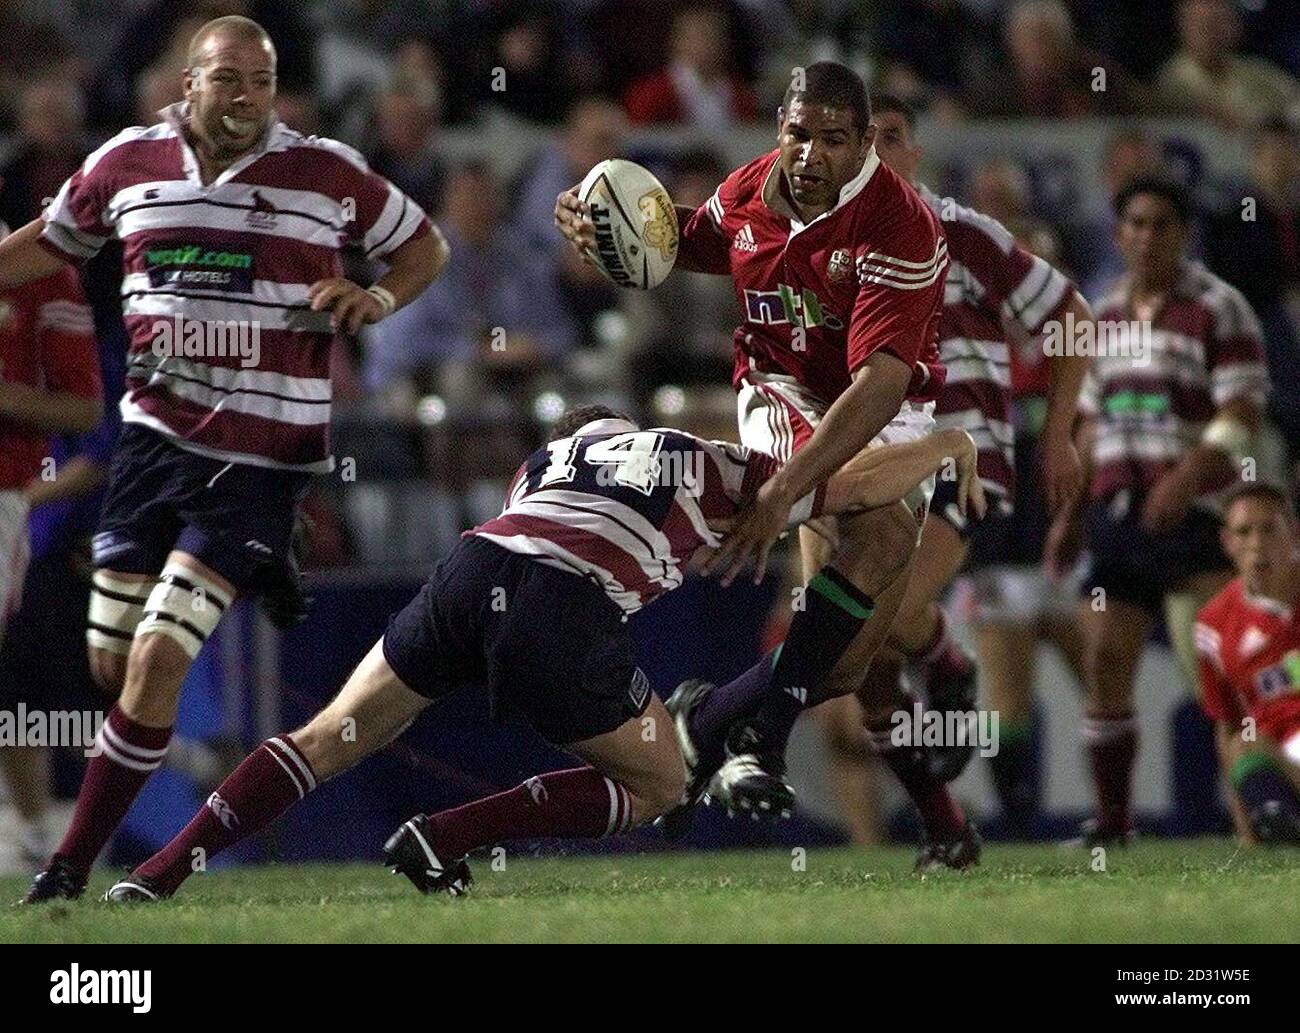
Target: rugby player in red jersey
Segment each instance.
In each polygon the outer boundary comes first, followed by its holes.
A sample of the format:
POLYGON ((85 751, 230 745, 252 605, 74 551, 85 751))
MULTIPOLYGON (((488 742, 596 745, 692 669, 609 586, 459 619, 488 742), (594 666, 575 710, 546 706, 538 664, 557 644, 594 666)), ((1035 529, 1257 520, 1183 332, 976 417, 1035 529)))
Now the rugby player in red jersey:
POLYGON ((1281 489, 1261 482, 1245 482, 1230 496, 1220 538, 1238 576, 1200 610, 1194 628, 1202 707, 1216 725, 1216 741, 1224 773, 1245 813, 1250 836, 1261 843, 1300 843, 1300 800, 1296 787, 1300 779, 1300 528, 1290 501, 1281 489))
MULTIPOLYGON (((914 190, 876 155, 867 90, 858 76, 841 64, 823 61, 795 71, 777 117, 778 147, 732 172, 703 207, 678 210, 681 238, 676 269, 731 276, 743 319, 733 337, 741 441, 784 462, 742 515, 710 566, 728 585, 751 558, 761 580, 770 548, 786 526, 791 505, 868 446, 915 440, 934 429, 934 401, 944 380, 936 340, 948 251, 937 219, 914 190)), ((782 648, 726 686, 686 682, 670 702, 691 772, 686 803, 693 804, 707 788, 729 806, 774 814, 789 810, 793 794, 783 780, 785 746, 794 721, 806 707, 857 690, 899 607, 934 484, 930 479, 896 504, 801 530, 808 585, 782 648), (833 542, 832 561, 824 564, 816 533, 833 542)), ((918 751, 898 751, 890 766, 951 843, 974 837, 963 814, 918 751)), ((574 189, 557 198, 556 226, 583 252, 595 247, 594 228, 574 189)), ((870 701, 871 719, 888 719, 902 701, 896 694, 870 701)))
MULTIPOLYGON (((514 789, 403 823, 385 845, 386 863, 424 891, 463 892, 470 884, 466 853, 503 840, 545 837, 570 838, 615 835, 654 818, 680 802, 686 775, 671 719, 635 661, 627 617, 681 585, 694 560, 720 544, 717 533, 780 467, 771 456, 736 445, 703 440, 672 428, 642 429, 622 414, 599 405, 567 412, 552 430, 552 440, 525 460, 511 481, 501 515, 467 532, 354 672, 336 698, 300 730, 268 739, 231 774, 179 835, 105 895, 112 902, 151 902, 170 896, 192 872, 195 856, 208 857, 264 827, 322 781, 353 766, 400 734, 428 705, 466 683, 485 686, 495 719, 518 712, 547 740, 580 757, 588 765, 533 776, 514 789)), ((961 502, 983 512, 974 441, 955 429, 861 455, 790 509, 792 521, 886 504, 908 493, 950 456, 959 465, 961 502)))
MULTIPOLYGON (((937 426, 965 429, 980 446, 980 474, 993 505, 983 533, 996 533, 994 523, 1011 518, 1016 490, 1016 461, 1011 410, 1010 345, 1004 320, 1038 341, 1049 328, 1083 333, 1092 321, 1091 309, 1067 277, 1020 246, 1006 228, 992 218, 938 195, 921 183, 916 190, 942 223, 949 250, 945 300, 939 326, 939 350, 947 375, 935 409, 937 426)), ((886 650, 871 664, 867 682, 898 680, 904 662, 917 667, 929 707, 941 711, 972 712, 977 700, 975 663, 953 636, 938 599, 967 560, 974 526, 952 501, 955 482, 940 477, 903 602, 890 632, 886 650)), ((1082 468, 1072 438, 1079 394, 1090 361, 1087 356, 1056 350, 1045 362, 1051 368, 1039 451, 1049 512, 1070 501, 1081 488, 1082 468)), ((885 93, 872 97, 877 149, 883 162, 914 184, 923 151, 915 136, 916 116, 907 104, 885 93)), ((949 781, 958 776, 974 751, 974 736, 932 749, 931 759, 937 773, 949 781)), ((890 749, 890 724, 870 730, 877 749, 890 749)), ((1003 749, 1014 754, 1020 743, 1007 744, 1015 730, 1002 725, 1003 749)), ((868 685, 865 692, 883 693, 868 685)))
POLYGON ((96 570, 88 620, 92 671, 119 700, 108 715, 84 778, 70 830, 27 896, 30 902, 79 896, 93 861, 168 748, 182 682, 197 654, 237 595, 259 595, 277 624, 294 623, 305 608, 291 549, 297 505, 310 473, 332 468, 328 437, 331 392, 328 359, 335 332, 354 332, 417 297, 446 263, 446 244, 421 210, 342 143, 292 132, 274 117, 277 55, 263 28, 233 15, 204 24, 190 42, 184 101, 164 110, 159 125, 126 129, 89 156, 39 218, 0 242, 0 290, 32 282, 94 255, 111 236, 124 241, 123 313, 131 338, 120 436, 93 556, 96 570), (388 268, 368 291, 341 276, 340 250, 351 242, 388 268))
MULTIPOLYGON (((91 311, 74 270, 65 267, 54 275, 22 289, 0 292, 0 641, 21 600, 31 552, 28 520, 32 483, 44 484, 53 471, 41 469, 50 455, 50 435, 93 430, 102 413, 102 386, 91 311)), ((17 814, 20 848, 24 857, 47 852, 42 816, 47 780, 43 749, 0 746, 0 767, 17 814)), ((7 710, 23 698, 8 678, 0 679, 0 708, 7 710)), ((8 227, 0 221, 0 240, 8 235, 8 227)))

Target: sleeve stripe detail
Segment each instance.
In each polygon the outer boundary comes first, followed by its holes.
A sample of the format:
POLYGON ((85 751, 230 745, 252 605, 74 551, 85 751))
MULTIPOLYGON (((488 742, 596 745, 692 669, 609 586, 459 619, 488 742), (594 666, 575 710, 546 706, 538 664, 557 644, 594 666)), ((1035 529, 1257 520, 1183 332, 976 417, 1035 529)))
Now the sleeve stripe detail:
POLYGON ((718 190, 716 190, 706 203, 706 210, 717 227, 721 228, 724 215, 724 211, 720 199, 718 190))
POLYGON ((944 276, 946 269, 946 264, 935 269, 925 280, 917 282, 905 282, 878 274, 862 276, 859 280, 864 286, 868 284, 877 284, 902 289, 914 290, 928 287, 944 276))
POLYGON ((940 238, 936 243, 935 251, 930 259, 917 262, 900 259, 880 252, 871 252, 862 257, 860 261, 887 263, 899 267, 900 274, 905 270, 927 270, 946 257, 947 248, 946 239, 940 238))

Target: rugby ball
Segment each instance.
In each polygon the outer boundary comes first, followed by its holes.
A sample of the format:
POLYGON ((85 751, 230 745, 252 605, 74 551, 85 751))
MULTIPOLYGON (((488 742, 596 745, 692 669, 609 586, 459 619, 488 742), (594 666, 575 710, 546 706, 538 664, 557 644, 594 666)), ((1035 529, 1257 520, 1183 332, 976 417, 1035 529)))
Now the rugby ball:
POLYGON ((621 159, 610 159, 598 163, 583 180, 578 189, 579 199, 588 205, 595 228, 596 246, 590 257, 605 277, 620 287, 645 290, 659 285, 673 268, 678 250, 679 230, 673 203, 666 190, 654 175, 639 164, 621 159))

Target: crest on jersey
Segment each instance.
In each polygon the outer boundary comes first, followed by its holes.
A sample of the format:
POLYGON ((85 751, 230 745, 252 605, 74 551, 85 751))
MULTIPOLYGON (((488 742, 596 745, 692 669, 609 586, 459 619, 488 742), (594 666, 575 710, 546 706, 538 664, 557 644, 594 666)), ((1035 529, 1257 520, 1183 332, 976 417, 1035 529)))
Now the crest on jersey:
POLYGON ((276 225, 278 209, 259 192, 255 190, 251 193, 253 205, 246 217, 247 224, 256 228, 269 229, 276 225))
POLYGON ((1243 636, 1238 647, 1238 654, 1241 659, 1248 659, 1258 653, 1269 644, 1270 638, 1256 626, 1252 625, 1243 636))
POLYGON ((838 282, 847 279, 853 267, 853 261, 849 252, 843 249, 836 249, 830 257, 827 268, 827 275, 830 280, 838 282))

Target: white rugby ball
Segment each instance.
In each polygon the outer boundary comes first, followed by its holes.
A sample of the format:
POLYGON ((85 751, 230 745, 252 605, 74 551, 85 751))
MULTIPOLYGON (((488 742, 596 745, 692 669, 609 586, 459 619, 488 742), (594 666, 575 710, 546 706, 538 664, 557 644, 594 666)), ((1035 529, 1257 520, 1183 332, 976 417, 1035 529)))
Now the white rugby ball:
POLYGON ((655 287, 665 279, 675 263, 679 240, 679 229, 673 204, 666 190, 653 174, 637 163, 621 159, 610 159, 598 163, 585 177, 578 189, 579 198, 589 206, 596 233, 596 248, 590 255, 604 276, 620 287, 646 290, 655 287))

